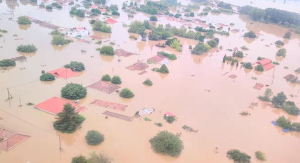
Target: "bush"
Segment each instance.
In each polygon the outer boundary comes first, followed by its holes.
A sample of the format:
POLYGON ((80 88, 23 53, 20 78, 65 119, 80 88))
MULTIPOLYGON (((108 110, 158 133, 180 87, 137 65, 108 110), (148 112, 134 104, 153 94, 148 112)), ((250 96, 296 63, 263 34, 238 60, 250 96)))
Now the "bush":
POLYGON ((111 27, 102 22, 98 20, 93 24, 92 23, 93 30, 100 31, 106 33, 111 33, 111 27))
POLYGON ((82 85, 73 83, 70 83, 68 84, 64 87, 62 88, 61 92, 61 96, 64 98, 72 100, 75 100, 84 98, 86 96, 87 92, 86 87, 85 89, 82 85))
POLYGON ((63 37, 65 36, 58 35, 54 35, 52 39, 51 43, 55 45, 62 45, 69 44, 71 41, 72 40, 68 40, 63 37))
POLYGON ((175 54, 171 54, 161 51, 156 53, 164 56, 171 60, 176 60, 177 58, 175 54))
POLYGON ((275 108, 279 108, 283 107, 284 102, 285 104, 286 99, 287 99, 285 94, 282 92, 279 93, 275 96, 272 98, 272 103, 275 108))
POLYGON ((251 156, 248 155, 248 154, 238 151, 240 150, 233 149, 231 151, 230 149, 227 153, 227 157, 228 157, 234 161, 236 163, 250 163, 251 156))
POLYGON ((85 17, 85 12, 83 10, 79 9, 75 8, 77 7, 72 7, 70 13, 70 14, 75 15, 79 17, 85 17))
POLYGON ((17 19, 18 24, 24 25, 28 25, 32 23, 31 22, 26 16, 25 16, 18 17, 18 21, 17 19))
POLYGON ((30 53, 34 52, 38 49, 33 45, 21 45, 17 47, 17 51, 21 52, 30 53))
POLYGON ((77 128, 77 127, 81 125, 81 123, 86 119, 82 116, 77 114, 79 113, 75 112, 75 108, 71 106, 71 104, 67 103, 69 104, 65 104, 62 112, 58 113, 57 116, 58 116, 56 121, 55 121, 53 125, 55 129, 60 131, 64 133, 73 133, 77 128))
POLYGON ((52 10, 53 9, 51 5, 47 5, 46 8, 48 10, 52 10))
POLYGON ((103 46, 100 50, 100 54, 111 56, 113 56, 115 54, 114 51, 113 47, 111 46, 103 46))
POLYGON ((112 11, 112 15, 119 16, 120 16, 120 13, 118 11, 114 10, 112 11))
POLYGON ((78 156, 73 158, 71 163, 88 163, 88 160, 83 156, 78 156))
POLYGON ((264 153, 260 151, 256 151, 255 154, 257 159, 261 161, 265 161, 266 160, 265 155, 264 153))
POLYGON ((241 51, 237 51, 236 53, 236 57, 241 58, 243 58, 243 52, 241 51))
POLYGON ((243 64, 246 69, 253 69, 253 67, 251 63, 249 62, 243 64))
POLYGON ((41 75, 40 78, 41 81, 51 81, 55 80, 55 76, 52 74, 49 73, 45 73, 41 75))
POLYGON ((111 83, 116 84, 121 84, 122 82, 120 77, 118 76, 113 76, 112 80, 111 78, 111 83))
POLYGON ((160 73, 167 74, 169 73, 169 71, 166 65, 164 64, 160 67, 159 71, 160 73))
POLYGON ((286 32, 283 37, 284 38, 290 39, 291 35, 291 32, 286 32))
POLYGON ((259 65, 256 66, 255 69, 257 71, 263 72, 264 70, 263 66, 259 64, 259 65))
POLYGON ((183 148, 184 148, 182 140, 181 140, 175 135, 167 131, 164 131, 160 132, 154 137, 150 139, 151 146, 152 148, 155 152, 171 156, 176 157, 180 155, 183 148))
POLYGON ((101 80, 104 81, 111 81, 111 77, 107 74, 106 74, 102 76, 101 80))
POLYGON ((292 129, 292 124, 290 120, 285 118, 286 117, 283 116, 279 117, 276 121, 276 122, 278 125, 279 126, 283 128, 284 129, 292 129))
POLYGON ((91 145, 95 146, 98 145, 104 141, 104 135, 97 131, 93 130, 89 131, 88 131, 87 135, 85 137, 88 144, 91 145))
POLYGON ((206 43, 210 46, 210 47, 215 48, 218 44, 215 40, 211 40, 206 43))
POLYGON ((192 53, 193 54, 199 55, 203 54, 203 53, 208 51, 210 49, 202 43, 199 43, 193 48, 192 53))
POLYGON ((70 64, 67 64, 63 67, 68 68, 69 68, 73 71, 75 71, 79 72, 85 70, 85 67, 83 63, 75 61, 71 61, 70 64))
POLYGON ((246 33, 245 32, 244 37, 252 38, 256 38, 256 36, 254 32, 252 31, 250 31, 246 33))
POLYGON ((150 19, 150 21, 158 21, 156 16, 151 16, 150 19))
POLYGON ((149 79, 148 79, 144 81, 143 84, 148 86, 152 86, 153 84, 151 80, 149 79))
POLYGON ((5 60, 1 60, 0 63, 0 67, 5 67, 16 66, 16 62, 12 60, 8 59, 3 59, 5 60))
POLYGON ((286 56, 286 49, 284 48, 280 49, 279 49, 276 54, 277 56, 284 57, 286 56))
POLYGON ((279 40, 275 42, 276 45, 283 46, 284 44, 284 42, 280 40, 279 40))
POLYGON ((120 93, 120 97, 126 98, 130 98, 134 97, 134 95, 132 91, 127 88, 123 88, 125 89, 122 89, 120 93))

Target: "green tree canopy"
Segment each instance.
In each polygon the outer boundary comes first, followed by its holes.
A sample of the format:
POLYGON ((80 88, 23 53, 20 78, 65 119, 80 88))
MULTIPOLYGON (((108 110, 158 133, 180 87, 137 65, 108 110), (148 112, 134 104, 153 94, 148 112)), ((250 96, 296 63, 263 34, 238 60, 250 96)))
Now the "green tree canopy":
POLYGON ((40 78, 41 81, 51 81, 55 80, 55 76, 52 74, 49 73, 45 73, 41 75, 40 78))
POLYGON ((167 74, 169 73, 169 71, 166 65, 164 64, 160 67, 159 71, 160 73, 167 74))
POLYGON ((184 147, 183 144, 182 140, 181 140, 175 135, 167 131, 161 131, 154 137, 150 139, 150 142, 153 150, 158 153, 167 155, 175 157, 179 156, 184 147))
POLYGON ((260 71, 260 72, 264 71, 264 70, 263 66, 259 64, 259 66, 258 64, 255 68, 256 71, 260 71))
POLYGON ((287 99, 285 94, 282 92, 279 93, 275 96, 272 98, 272 105, 273 103, 274 107, 279 108, 283 107, 284 102, 285 104, 286 99, 287 99))
POLYGON ((108 46, 103 46, 100 50, 100 54, 106 55, 109 56, 113 56, 115 54, 114 50, 112 46, 106 45, 108 46))
POLYGON ((70 64, 67 64, 63 67, 68 68, 69 68, 73 71, 75 71, 79 72, 85 70, 85 67, 83 63, 75 61, 71 61, 70 64))
POLYGON ((83 156, 78 156, 73 158, 71 163, 88 163, 88 160, 83 156))
POLYGON ((83 116, 77 114, 79 113, 75 112, 75 108, 72 107, 70 103, 64 105, 63 111, 57 114, 57 119, 54 123, 53 125, 56 130, 66 133, 72 133, 76 130, 78 126, 80 126, 85 119, 83 116))
POLYGON ((235 149, 231 149, 233 150, 229 150, 227 153, 227 156, 231 159, 236 163, 250 163, 251 161, 251 156, 250 156, 247 154, 235 149))
POLYGON ((85 137, 88 144, 91 145, 95 146, 98 145, 104 141, 104 135, 99 132, 95 130, 90 130, 85 137))
POLYGON ((121 84, 122 82, 120 77, 118 76, 113 76, 112 80, 111 78, 111 83, 116 84, 121 84))
POLYGON ((32 23, 31 22, 26 16, 22 16, 18 17, 18 21, 17 19, 18 24, 24 25, 28 25, 32 23))
POLYGON ((54 35, 52 40, 51 43, 55 45, 63 45, 68 44, 72 41, 70 40, 65 39, 65 37, 60 35, 54 35))
POLYGON ((106 74, 102 76, 101 80, 104 81, 111 81, 111 77, 107 74, 106 74))
POLYGON ((106 24, 103 22, 99 20, 97 20, 93 25, 92 23, 93 30, 100 31, 106 33, 111 33, 111 27, 106 24))
POLYGON ((86 96, 87 92, 86 87, 85 89, 82 85, 73 83, 70 83, 68 84, 64 87, 62 88, 61 92, 61 96, 64 98, 72 100, 75 100, 84 98, 86 96))
POLYGON ((34 45, 30 44, 32 45, 29 44, 27 45, 21 45, 17 47, 17 51, 27 53, 31 53, 37 51, 37 49, 34 45))
POLYGON ((129 89, 127 88, 125 88, 121 90, 120 95, 121 97, 126 98, 130 98, 134 97, 134 96, 133 92, 129 89))
POLYGON ((286 49, 284 48, 282 48, 278 50, 276 54, 277 56, 284 57, 286 56, 286 49))
POLYGON ((199 43, 193 48, 192 53, 193 54, 199 55, 203 54, 203 53, 208 51, 210 49, 202 43, 199 43))
POLYGON ((144 32, 145 30, 145 28, 142 22, 138 21, 133 21, 130 25, 129 30, 128 28, 128 32, 132 33, 136 33, 139 34, 144 32))

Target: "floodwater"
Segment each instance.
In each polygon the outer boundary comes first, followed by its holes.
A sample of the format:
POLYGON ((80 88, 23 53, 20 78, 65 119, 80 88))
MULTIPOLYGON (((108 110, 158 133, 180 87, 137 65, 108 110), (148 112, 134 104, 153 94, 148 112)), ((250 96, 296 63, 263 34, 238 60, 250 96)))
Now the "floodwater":
MULTIPOLYGON (((269 86, 275 94, 282 91, 299 106, 300 99, 299 94, 300 86, 288 83, 282 78, 288 74, 294 74, 294 70, 300 66, 299 43, 300 36, 293 33, 290 41, 282 38, 287 29, 273 25, 253 22, 244 16, 220 14, 199 18, 212 23, 235 24, 231 29, 241 29, 238 33, 230 33, 230 37, 216 35, 220 40, 221 52, 214 49, 200 56, 192 55, 188 49, 189 45, 194 46, 198 43, 194 40, 180 38, 183 48, 182 54, 169 48, 163 49, 153 46, 158 42, 151 41, 145 42, 130 40, 127 28, 123 27, 122 23, 129 24, 134 20, 146 20, 150 16, 138 12, 133 19, 127 19, 127 13, 120 11, 121 17, 114 17, 119 23, 112 25, 112 34, 95 33, 111 41, 103 43, 115 42, 115 47, 139 54, 125 58, 116 56, 112 57, 100 56, 96 50, 100 45, 75 42, 59 47, 51 45, 51 39, 50 30, 33 23, 29 26, 19 26, 15 21, 9 20, 25 15, 57 25, 68 28, 79 27, 85 27, 92 32, 87 18, 77 18, 68 14, 70 8, 67 4, 60 10, 55 9, 49 12, 27 2, 5 1, 0 4, 0 13, 6 13, 13 8, 14 16, 1 14, 0 19, 0 29, 9 30, 0 40, 0 60, 24 55, 28 58, 26 62, 17 62, 17 66, 9 69, 0 71, 0 127, 18 133, 32 136, 28 139, 8 152, 0 151, 0 163, 23 163, 29 161, 33 163, 69 163, 74 156, 81 155, 87 156, 94 151, 111 157, 115 163, 151 163, 155 162, 178 163, 197 163, 201 162, 218 163, 228 163, 233 162, 226 157, 226 152, 231 149, 238 149, 252 156, 252 162, 258 162, 255 157, 255 151, 263 151, 267 157, 267 162, 274 163, 300 163, 300 134, 292 132, 285 133, 278 127, 273 126, 271 121, 283 115, 294 121, 300 121, 300 117, 290 116, 281 110, 270 108, 264 103, 258 101, 257 96, 262 95, 266 87, 261 90, 252 89, 256 83, 262 83, 269 86), (79 130, 72 134, 64 134, 55 131, 52 124, 56 117, 24 104, 29 102, 37 104, 54 96, 60 97, 60 90, 68 83, 77 83, 87 86, 99 81, 104 74, 119 75, 123 82, 120 86, 124 88, 130 88, 136 96, 128 101, 119 97, 117 93, 107 94, 88 88, 87 98, 80 100, 80 104, 88 108, 82 114, 86 119, 79 130), (280 63, 276 68, 262 73, 246 70, 222 63, 222 59, 225 54, 232 55, 227 49, 246 45, 249 49, 242 61, 255 62, 258 56, 265 57, 280 63), (150 138, 162 130, 167 130, 175 134, 181 132, 181 138, 184 143, 184 149, 178 158, 173 158, 154 153, 149 142, 150 138), (178 56, 177 60, 171 62, 168 66, 170 72, 167 76, 152 72, 151 68, 161 66, 150 64, 145 75, 138 75, 138 71, 131 71, 124 68, 140 60, 144 62, 161 50, 174 53, 178 56), (58 79, 50 83, 45 83, 38 81, 42 70, 48 71, 62 67, 71 61, 79 61, 85 63, 86 69, 80 76, 65 80, 58 79), (110 117, 106 119, 102 113, 106 110, 130 116, 142 108, 156 108, 155 112, 148 116, 152 121, 145 121, 141 118, 129 122, 110 117), (123 112, 107 109, 93 105, 89 105, 95 98, 128 105, 127 109, 123 112), (95 147, 89 146, 85 141, 85 136, 88 130, 97 130, 105 135, 105 140, 102 144, 95 147), (33 54, 24 54, 16 52, 16 47, 21 44, 34 44, 39 50, 33 54), (275 54, 278 49, 273 43, 277 40, 284 40, 287 53, 286 58, 277 58, 275 54), (163 112, 171 112, 179 117, 173 124, 166 123, 163 119, 163 112), (254 41, 241 37, 244 32, 252 30, 262 35, 254 41), (188 125, 198 130, 198 133, 189 133, 182 130, 182 125, 188 125), (153 81, 153 87, 146 87, 141 83, 148 78, 153 81), (10 88, 13 99, 8 101, 6 88, 10 88), (251 112, 251 116, 243 117, 239 113, 243 111, 251 112), (253 102, 257 102, 258 106, 252 109, 248 107, 253 102), (163 127, 156 127, 154 123, 163 122, 163 127), (231 74, 238 75, 236 79, 227 78, 231 74), (219 149, 218 153, 213 153, 215 146, 219 149), (59 145, 59 134, 61 138, 61 151, 59 145), (21 37, 24 40, 14 40, 21 37), (80 51, 86 49, 86 54, 80 51), (256 76, 257 80, 251 78, 256 76), (17 37, 12 36, 17 33, 17 37)), ((111 3, 121 6, 123 1, 111 0, 111 3)), ((159 23, 166 24, 167 19, 159 18, 159 23)), ((178 25, 178 22, 169 22, 173 25, 178 25)))

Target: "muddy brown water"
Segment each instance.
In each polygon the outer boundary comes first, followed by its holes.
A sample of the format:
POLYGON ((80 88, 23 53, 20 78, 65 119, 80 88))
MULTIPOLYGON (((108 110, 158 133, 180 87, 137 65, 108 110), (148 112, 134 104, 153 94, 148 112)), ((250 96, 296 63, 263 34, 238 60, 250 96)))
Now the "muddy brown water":
MULTIPOLYGON (((0 151, 0 163, 23 163, 29 161, 33 163, 70 163, 73 156, 82 155, 87 156, 94 151, 109 156, 117 163, 150 163, 154 162, 181 163, 195 163, 202 162, 221 163, 233 162, 226 157, 226 152, 231 149, 238 149, 249 154, 252 158, 252 162, 257 162, 254 152, 260 150, 266 153, 268 163, 300 163, 300 134, 292 132, 285 133, 278 127, 272 126, 271 121, 283 115, 294 121, 300 121, 300 117, 290 116, 281 110, 270 108, 264 103, 258 101, 257 96, 262 95, 266 87, 261 90, 252 89, 257 81, 269 86, 275 94, 283 90, 288 98, 300 106, 299 90, 300 86, 288 83, 282 78, 287 74, 294 74, 294 70, 300 67, 299 42, 299 36, 293 33, 291 40, 281 38, 288 29, 272 25, 253 22, 244 16, 220 14, 199 18, 212 23, 235 24, 231 29, 241 29, 238 33, 230 33, 230 37, 217 35, 224 50, 219 51, 212 49, 207 53, 200 56, 192 55, 188 49, 189 45, 195 46, 198 41, 180 38, 183 48, 182 54, 168 47, 164 49, 153 46, 157 41, 144 42, 131 40, 126 28, 120 22, 112 25, 112 34, 106 34, 99 32, 93 32, 109 40, 116 43, 115 48, 121 48, 138 54, 126 58, 117 56, 109 57, 100 55, 96 50, 100 45, 75 42, 68 45, 59 47, 51 45, 50 30, 33 23, 29 26, 20 26, 15 22, 7 19, 12 16, 1 14, 0 19, 0 29, 9 30, 0 41, 0 59, 12 58, 23 55, 27 57, 27 62, 17 62, 17 66, 0 72, 0 127, 14 132, 32 136, 28 139, 8 152, 0 151), (81 114, 87 118, 80 129, 72 134, 63 134, 55 131, 52 126, 55 116, 35 109, 25 104, 31 102, 36 104, 54 96, 60 97, 60 91, 62 87, 71 82, 78 83, 87 86, 99 81, 104 74, 119 75, 123 82, 120 86, 124 88, 130 88, 136 96, 128 101, 119 97, 117 93, 107 94, 88 88, 88 96, 84 99, 80 100, 80 104, 89 108, 81 114), (281 63, 276 68, 262 73, 242 69, 222 63, 222 59, 225 54, 232 55, 227 49, 246 45, 249 49, 242 61, 255 62, 258 56, 265 57, 281 63), (162 130, 167 130, 173 133, 182 133, 181 138, 184 142, 184 149, 178 158, 173 158, 154 153, 148 140, 162 130), (138 75, 138 71, 131 71, 124 68, 140 60, 144 62, 149 58, 155 55, 159 50, 177 54, 178 59, 169 63, 170 74, 164 75, 151 71, 151 68, 160 66, 151 64, 145 75, 138 75), (71 61, 82 61, 87 69, 77 77, 71 78, 66 80, 60 79, 50 83, 45 83, 38 80, 42 70, 49 71, 60 67, 71 61), (130 116, 142 108, 156 108, 155 112, 148 116, 152 121, 148 122, 142 119, 135 119, 131 122, 124 121, 110 117, 106 119, 102 113, 107 110, 130 116), (88 104, 95 99, 99 99, 129 105, 124 113, 88 104), (85 136, 88 130, 97 130, 105 135, 105 140, 102 144, 95 147, 89 146, 85 141, 85 136), (39 50, 33 54, 24 54, 16 52, 16 47, 21 44, 34 44, 39 50), (273 43, 277 40, 284 40, 287 54, 286 58, 277 58, 275 54, 278 49, 273 43), (249 29, 262 34, 257 40, 243 39, 241 35, 249 29), (179 117, 173 124, 166 123, 163 119, 163 112, 171 112, 179 117), (198 133, 187 133, 182 129, 182 125, 188 125, 198 130, 198 133), (153 81, 153 87, 146 87, 141 83, 148 78, 153 81), (10 88, 13 100, 7 100, 6 88, 10 88), (251 116, 243 117, 238 114, 243 111, 251 112, 251 116), (258 106, 252 109, 248 106, 253 102, 258 102, 258 106), (58 135, 61 135, 61 142, 62 150, 59 150, 59 142, 58 135), (231 74, 238 75, 236 79, 227 78, 231 74), (215 147, 219 148, 219 153, 213 153, 215 147), (163 123, 162 127, 154 126, 159 122, 163 123), (21 37, 24 40, 14 40, 21 37), (87 50, 86 54, 80 51, 87 50), (250 79, 255 76, 257 80, 250 79), (14 38, 13 34, 19 35, 14 38), (289 95, 298 96, 293 98, 289 95)), ((5 13, 14 8, 14 19, 23 15, 29 15, 37 19, 47 21, 63 27, 84 27, 91 30, 88 20, 68 15, 70 7, 66 5, 60 10, 54 9, 51 13, 25 2, 7 1, 0 4, 0 11, 5 13)), ((142 13, 137 13, 134 19, 128 19, 126 13, 120 11, 121 17, 114 17, 117 21, 127 24, 134 20, 146 20, 149 16, 142 13)), ((167 20, 162 17, 158 23, 167 24, 167 20)), ((111 1, 118 4, 121 9, 121 1, 111 1)), ((179 26, 179 22, 169 22, 173 25, 179 26)))

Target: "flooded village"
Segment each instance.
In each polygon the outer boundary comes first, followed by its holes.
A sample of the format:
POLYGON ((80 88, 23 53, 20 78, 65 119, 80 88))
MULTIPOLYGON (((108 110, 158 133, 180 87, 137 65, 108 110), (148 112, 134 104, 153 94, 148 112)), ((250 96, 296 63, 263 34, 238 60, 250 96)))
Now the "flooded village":
POLYGON ((133 0, 0 0, 0 163, 151 163, 155 162, 168 163, 250 163, 268 162, 273 163, 300 163, 300 157, 300 93, 300 54, 300 2, 296 0, 246 0, 242 1, 232 0, 217 1, 211 0, 133 0))

